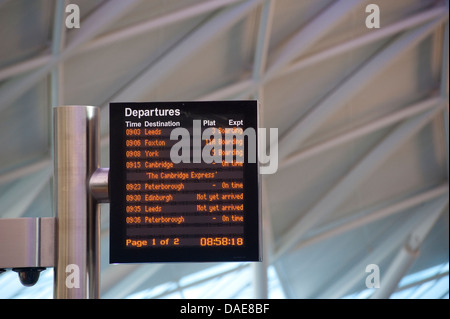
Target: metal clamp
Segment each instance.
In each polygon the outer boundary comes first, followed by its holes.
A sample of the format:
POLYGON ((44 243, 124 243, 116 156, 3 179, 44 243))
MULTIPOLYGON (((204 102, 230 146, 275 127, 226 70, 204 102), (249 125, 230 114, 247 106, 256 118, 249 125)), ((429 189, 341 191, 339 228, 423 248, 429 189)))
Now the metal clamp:
POLYGON ((98 204, 109 201, 108 182, 109 168, 99 168, 99 108, 91 106, 58 106, 54 110, 54 209, 56 218, 30 218, 0 219, 0 274, 5 269, 11 268, 19 273, 19 277, 24 285, 29 286, 37 282, 40 271, 48 267, 55 267, 54 298, 99 298, 100 284, 100 220, 98 204), (74 265, 78 270, 79 284, 72 287, 66 286, 67 269, 73 269, 74 265))

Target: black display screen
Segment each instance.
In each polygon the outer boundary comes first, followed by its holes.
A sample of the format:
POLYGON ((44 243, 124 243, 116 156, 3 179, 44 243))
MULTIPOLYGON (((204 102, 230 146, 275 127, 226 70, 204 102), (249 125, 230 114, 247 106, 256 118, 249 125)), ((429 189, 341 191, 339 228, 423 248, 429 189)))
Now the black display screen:
POLYGON ((163 262, 242 261, 261 261, 260 244, 260 206, 257 135, 258 106, 256 101, 214 101, 210 102, 162 102, 140 103, 110 103, 110 171, 109 176, 110 198, 110 263, 163 262))

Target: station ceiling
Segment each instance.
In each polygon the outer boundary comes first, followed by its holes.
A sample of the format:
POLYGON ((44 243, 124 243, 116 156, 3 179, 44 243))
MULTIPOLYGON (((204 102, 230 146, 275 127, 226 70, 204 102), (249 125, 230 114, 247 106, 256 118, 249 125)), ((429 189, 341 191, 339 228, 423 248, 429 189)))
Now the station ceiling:
MULTIPOLYGON (((333 0, 81 0, 68 2, 48 0, 0 0, 0 218, 52 217, 52 109, 59 105, 93 105, 101 108, 102 166, 108 167, 109 135, 108 103, 122 101, 175 101, 257 99, 261 104, 261 127, 278 129, 278 171, 262 177, 262 200, 266 264, 281 296, 289 298, 342 298, 365 290, 366 266, 376 264, 382 274, 396 269, 399 253, 414 241, 418 250, 411 265, 392 280, 400 281, 410 275, 432 269, 419 283, 437 283, 439 278, 448 278, 435 297, 448 297, 449 228, 448 197, 448 1, 404 0, 393 1, 333 0), (80 8, 80 28, 67 28, 65 7, 70 2, 80 8), (380 26, 371 28, 370 12, 365 8, 375 2, 379 9, 380 26)), ((253 285, 252 265, 223 266, 211 263, 128 265, 108 265, 109 207, 102 204, 102 297, 122 298, 176 282, 179 291, 204 284, 206 279, 198 274, 212 273, 210 281, 226 277, 229 283, 247 282, 247 288, 253 285)), ((16 298, 30 287, 1 292, 3 297, 16 298)), ((5 285, 6 274, 2 274, 0 280, 5 285)), ((223 297, 219 289, 213 297, 223 297)), ((37 293, 28 297, 43 297, 37 293)))

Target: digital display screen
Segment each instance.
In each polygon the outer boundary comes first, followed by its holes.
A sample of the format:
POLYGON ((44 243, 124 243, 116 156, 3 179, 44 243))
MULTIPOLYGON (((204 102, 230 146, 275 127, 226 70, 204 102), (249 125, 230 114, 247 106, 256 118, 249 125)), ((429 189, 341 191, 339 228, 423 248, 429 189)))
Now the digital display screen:
POLYGON ((256 101, 215 101, 211 102, 162 102, 140 103, 110 103, 110 170, 109 174, 110 200, 110 263, 233 261, 260 261, 261 257, 258 152, 258 106, 256 101))

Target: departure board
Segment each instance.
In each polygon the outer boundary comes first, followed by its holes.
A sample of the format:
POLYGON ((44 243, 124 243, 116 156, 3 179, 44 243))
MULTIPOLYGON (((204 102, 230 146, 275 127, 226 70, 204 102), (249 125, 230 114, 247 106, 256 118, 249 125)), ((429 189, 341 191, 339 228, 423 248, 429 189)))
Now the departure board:
POLYGON ((256 101, 214 101, 204 102, 110 103, 110 170, 109 175, 110 209, 110 263, 167 262, 245 261, 261 261, 259 177, 257 154, 258 105, 256 101))

